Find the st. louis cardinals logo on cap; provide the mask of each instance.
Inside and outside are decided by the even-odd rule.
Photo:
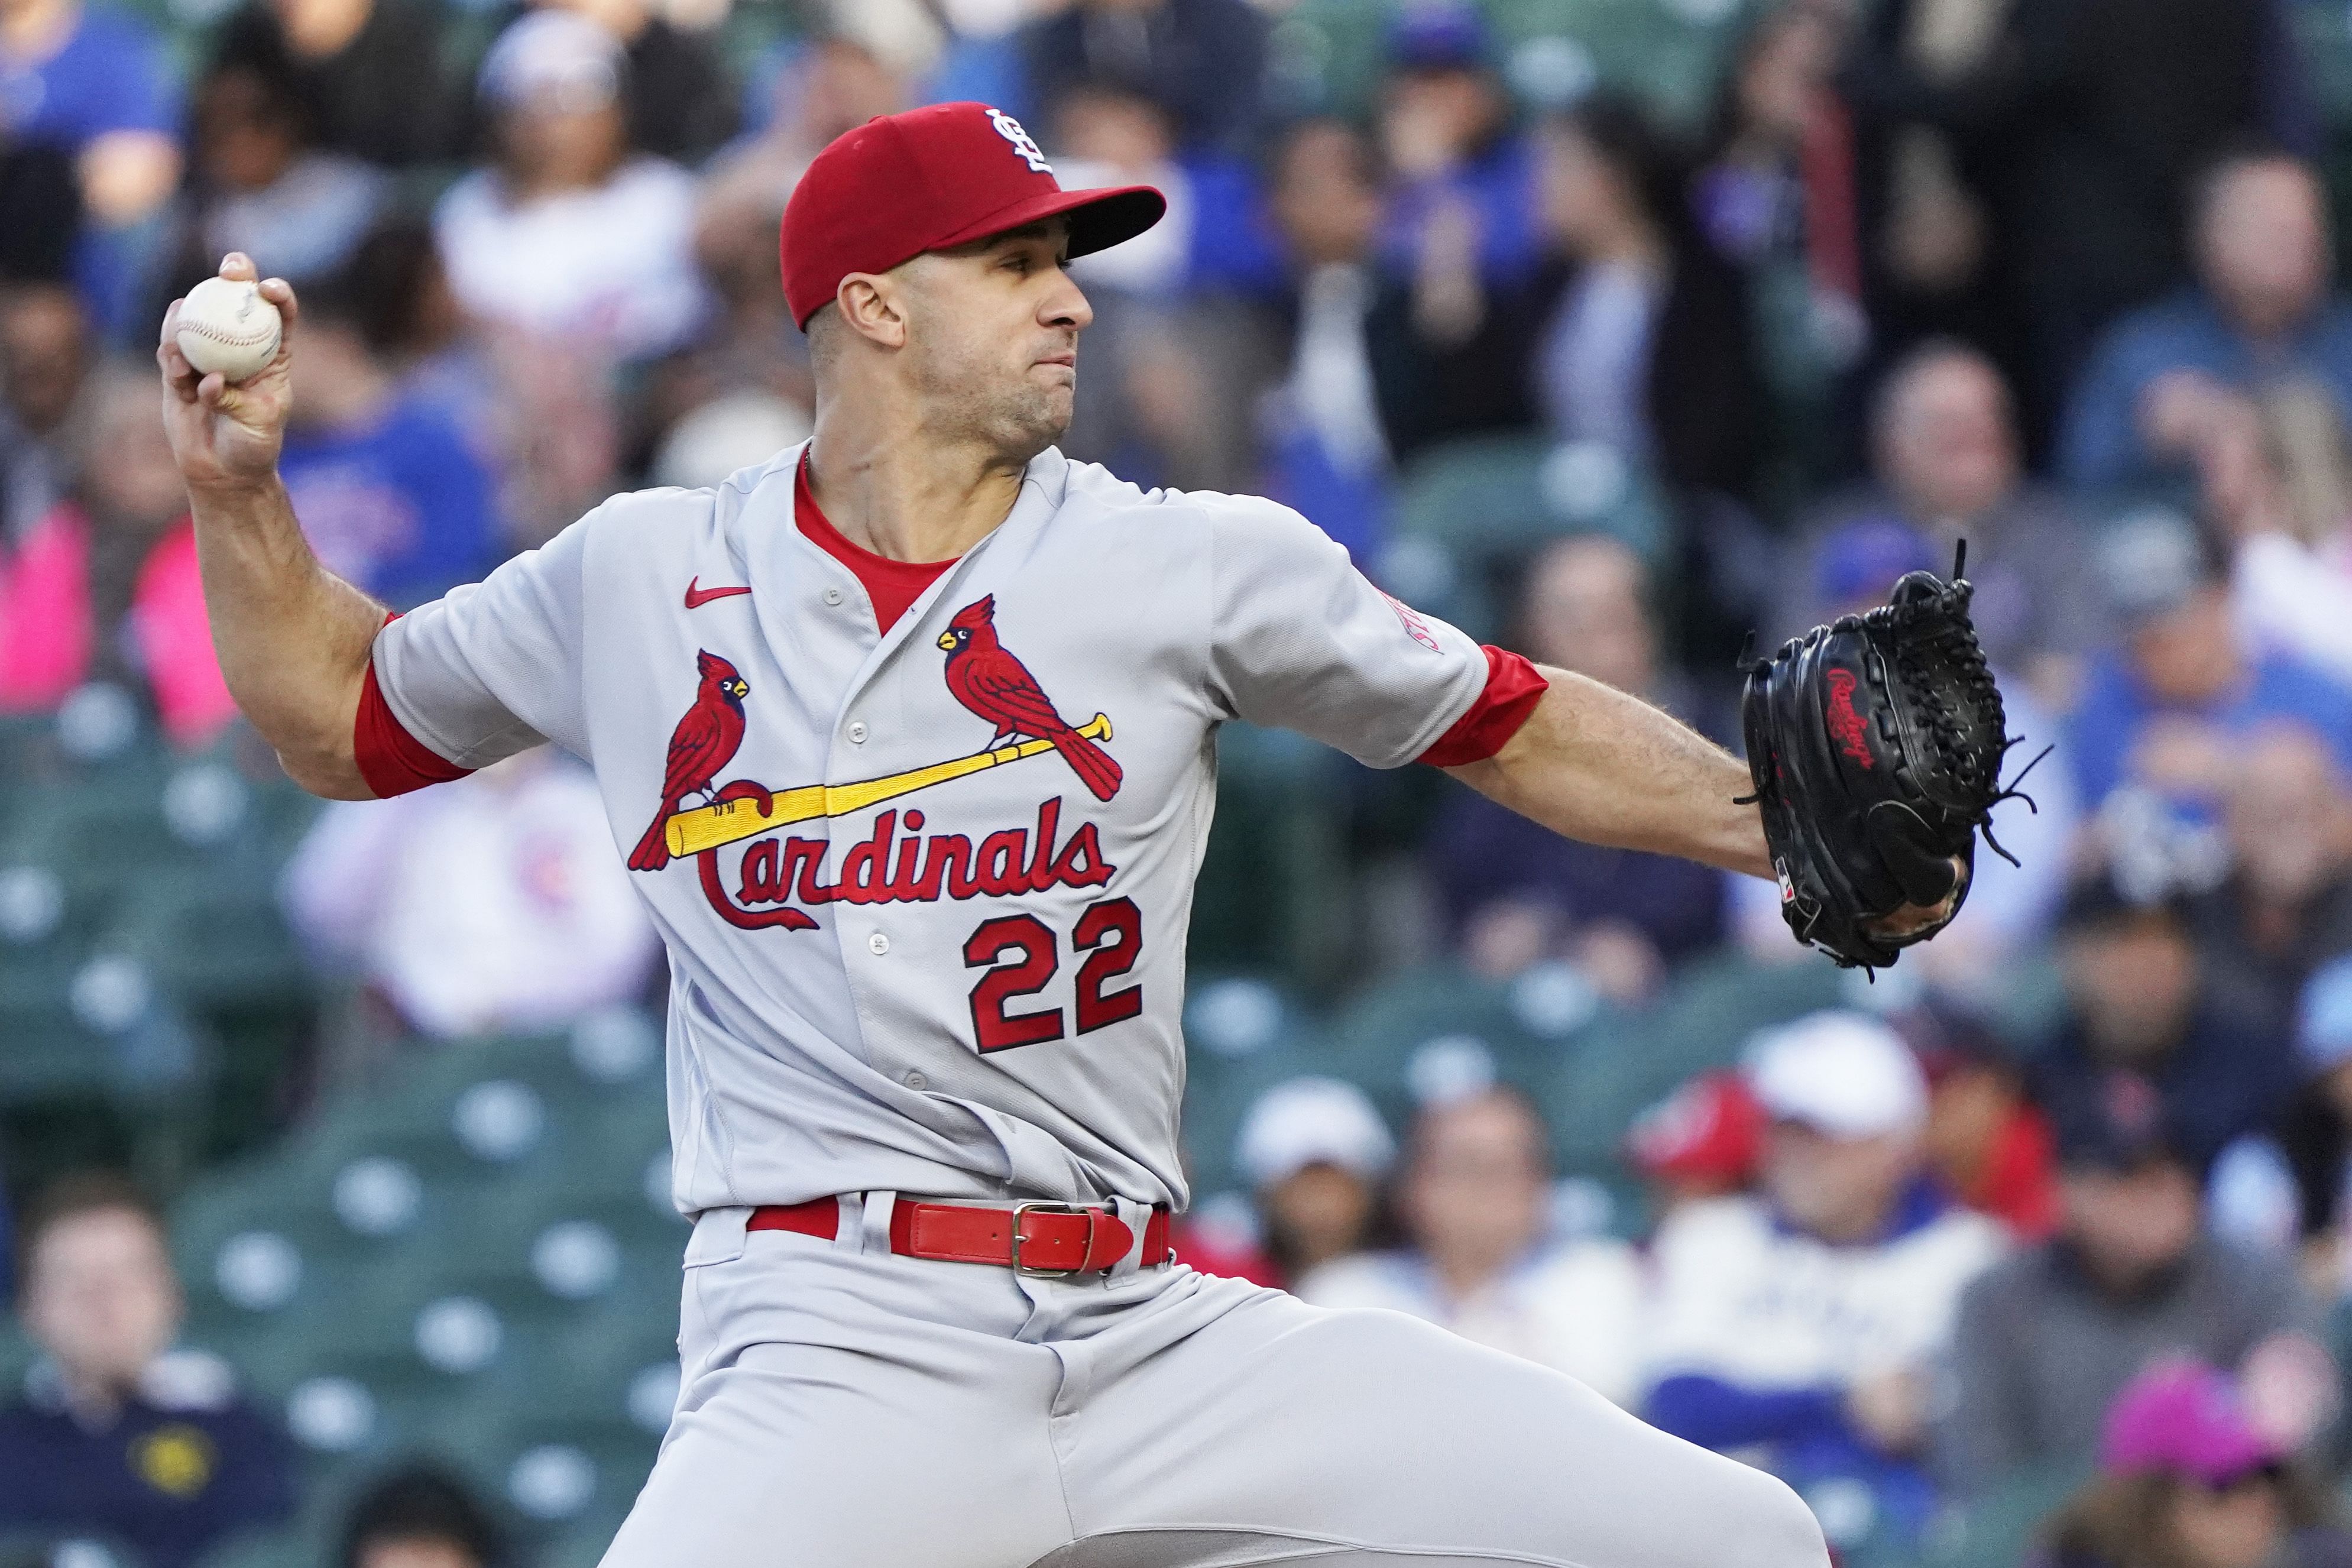
[[[1112,737],[1111,721],[1101,712],[1076,726],[1066,721],[1028,669],[997,637],[992,595],[959,609],[936,644],[946,655],[942,676],[959,702],[992,727],[989,745],[978,752],[866,780],[771,790],[753,781],[716,782],[744,740],[749,687],[730,661],[706,650],[698,655],[698,691],[669,741],[659,808],[628,863],[634,870],[656,871],[675,858],[695,857],[705,896],[724,919],[739,928],[814,929],[816,922],[798,905],[956,900],[1104,885],[1117,868],[1104,859],[1096,825],[1083,822],[1063,837],[1059,795],[1040,802],[1034,825],[991,832],[977,847],[965,834],[921,834],[927,819],[919,808],[880,813],[874,836],[848,847],[835,882],[822,879],[829,840],[767,837],[793,824],[843,816],[986,770],[1057,752],[1094,797],[1108,802],[1122,785],[1123,769],[1101,746]],[[741,860],[738,889],[731,894],[721,876],[717,851],[755,838]]]
[[[1073,259],[1115,245],[1149,228],[1165,211],[1165,197],[1147,185],[1064,192],[1041,148],[1018,121],[988,104],[957,100],[877,119],[844,133],[818,154],[794,186],[779,231],[779,257],[785,295],[795,324],[804,327],[816,311],[834,300],[843,279],[855,273],[883,273],[926,251],[949,250],[1057,216],[1067,220],[1066,255]]]
[[[1038,144],[1016,120],[992,106],[986,111],[991,123],[1025,162],[1032,172],[1051,174],[1054,171]]]

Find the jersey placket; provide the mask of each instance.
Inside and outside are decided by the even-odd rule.
[[[1034,528],[1040,514],[1050,511],[1036,485],[1025,483],[1007,521],[946,569],[887,630],[880,630],[870,597],[851,569],[804,534],[793,516],[783,545],[794,570],[825,585],[816,594],[824,616],[856,619],[845,634],[873,640],[864,661],[849,679],[833,713],[823,781],[830,785],[870,778],[934,760],[898,720],[914,706],[898,699],[901,682],[940,678],[937,670],[919,668],[923,649],[910,646],[937,604],[972,574],[995,542],[1020,523]],[[909,1090],[920,1093],[931,1087],[920,1067],[876,1061],[875,990],[919,983],[905,972],[909,955],[895,950],[891,904],[862,905],[836,902],[824,918],[835,924],[842,974],[859,1023],[859,1054]],[[863,829],[871,818],[862,812],[854,817],[824,819],[826,874],[837,879],[845,849],[836,826],[845,819]]]

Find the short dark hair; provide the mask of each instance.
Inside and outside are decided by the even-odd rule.
[[[351,1505],[335,1560],[338,1568],[358,1568],[367,1546],[380,1542],[429,1541],[449,1543],[467,1553],[481,1568],[495,1568],[504,1562],[507,1548],[503,1531],[486,1506],[462,1482],[436,1467],[418,1465],[399,1469],[377,1480]]]
[[[2185,933],[2187,923],[2186,893],[2171,882],[2145,891],[2123,886],[2111,868],[2102,865],[2081,873],[2068,884],[2053,925],[2062,938],[2134,931],[2158,923]]]
[[[131,1178],[112,1171],[88,1171],[61,1177],[44,1189],[27,1207],[17,1236],[16,1279],[20,1293],[30,1282],[33,1262],[44,1239],[62,1224],[92,1215],[113,1212],[128,1213],[148,1224],[161,1238],[168,1237],[168,1229],[160,1210]]]
[[[306,316],[325,309],[357,327],[367,346],[376,353],[394,356],[415,345],[425,292],[441,266],[431,224],[414,213],[401,212],[378,222],[362,238],[347,259],[325,283],[305,283],[301,299]]]
[[[1681,251],[1696,228],[1687,190],[1693,163],[1681,139],[1665,129],[1645,102],[1627,92],[1604,88],[1588,94],[1573,105],[1547,115],[1541,122],[1552,132],[1580,137],[1619,180],[1659,230]]]

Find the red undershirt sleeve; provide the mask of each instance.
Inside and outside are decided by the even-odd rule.
[[[387,799],[436,784],[455,781],[473,771],[450,763],[413,736],[395,716],[382,692],[372,656],[364,675],[362,691],[354,724],[353,756],[362,777],[376,798]],[[384,625],[398,617],[398,611],[387,615]]]
[[[1456,767],[1492,757],[1515,735],[1531,715],[1549,683],[1533,664],[1520,655],[1489,646],[1483,647],[1489,670],[1486,687],[1469,710],[1416,761],[1436,767]]]

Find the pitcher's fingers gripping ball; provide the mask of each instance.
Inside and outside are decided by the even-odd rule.
[[[1950,584],[1926,571],[1908,574],[1895,584],[1889,605],[1824,626],[1786,644],[1769,659],[1748,663],[1742,708],[1749,763],[1787,921],[1798,939],[1852,968],[1891,965],[1903,947],[1925,940],[1949,921],[1967,896],[1979,830],[2006,858],[1990,829],[1990,808],[2010,794],[1999,783],[2000,765],[2010,746],[2001,698],[1969,620],[1963,543]]]
[[[195,284],[181,302],[175,322],[175,342],[185,360],[199,374],[220,374],[231,384],[247,380],[266,367],[278,352],[283,323],[279,311],[261,292],[257,282],[215,276]]]

